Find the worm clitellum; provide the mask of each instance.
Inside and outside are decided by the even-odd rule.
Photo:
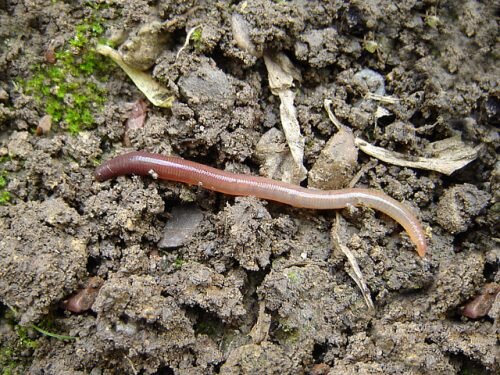
[[[102,181],[124,175],[138,175],[142,176],[153,175],[160,179],[185,183],[200,186],[207,189],[235,196],[253,196],[259,198],[283,203],[294,207],[323,210],[330,209],[342,209],[349,205],[358,206],[366,206],[382,212],[392,218],[404,228],[415,245],[419,255],[424,256],[427,248],[425,234],[419,221],[406,206],[383,193],[372,189],[352,188],[325,191],[310,189],[299,186],[262,177],[239,174],[224,171],[180,158],[138,151],[118,156],[100,165],[95,171],[95,177],[98,181]]]

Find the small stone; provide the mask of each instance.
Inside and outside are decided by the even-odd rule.
[[[46,134],[50,131],[52,123],[52,117],[49,115],[44,115],[40,120],[36,129],[36,134],[39,136]]]
[[[9,96],[6,90],[5,90],[1,88],[0,89],[0,101],[7,101],[9,97]]]
[[[358,151],[354,143],[354,138],[351,132],[345,130],[341,130],[328,141],[314,165],[309,173],[309,187],[327,190],[344,188],[348,185],[355,171],[357,164]]]
[[[464,308],[462,314],[467,317],[473,319],[477,319],[486,316],[489,312],[497,296],[500,292],[500,285],[495,283],[490,283],[485,285],[481,290],[480,294],[476,296],[473,300],[467,303]]]
[[[104,281],[99,277],[96,276],[89,279],[86,285],[86,287],[80,290],[62,303],[65,309],[74,313],[79,313],[87,311],[91,308]]]
[[[437,222],[450,233],[454,234],[466,231],[472,223],[472,219],[479,214],[488,203],[491,197],[488,193],[479,189],[475,186],[470,184],[458,185],[448,189],[443,195],[438,203],[437,212]]]
[[[165,249],[176,248],[181,246],[191,239],[196,229],[199,225],[203,218],[203,212],[196,206],[191,205],[187,206],[178,206],[173,208],[171,213],[172,217],[165,226],[162,237],[158,244],[158,248]]]

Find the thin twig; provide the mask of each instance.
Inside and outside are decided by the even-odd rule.
[[[333,112],[331,109],[332,101],[328,99],[325,99],[324,102],[324,107],[327,113],[329,118],[333,124],[337,127],[338,130],[345,129],[345,127],[337,118],[333,113]]]
[[[343,253],[347,258],[352,268],[352,272],[347,271],[350,277],[354,280],[361,292],[365,300],[366,304],[370,310],[374,310],[374,306],[373,302],[371,298],[370,291],[366,283],[357,261],[354,255],[347,246],[342,243],[338,234],[340,227],[340,215],[337,211],[336,216],[336,221],[332,228],[331,233],[332,241],[333,245]]]

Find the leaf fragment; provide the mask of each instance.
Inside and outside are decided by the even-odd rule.
[[[292,174],[296,176],[296,180],[287,182],[298,183],[306,178],[307,171],[303,164],[305,140],[300,131],[300,126],[297,117],[294,101],[295,95],[291,89],[293,86],[293,79],[300,79],[300,73],[293,65],[286,55],[282,52],[275,54],[264,54],[264,59],[268,74],[270,87],[273,94],[279,96],[281,102],[280,107],[280,115],[282,127],[291,153],[296,165],[296,172]]]
[[[140,91],[144,93],[144,94],[153,105],[164,108],[170,108],[175,97],[172,94],[168,89],[158,83],[150,74],[136,69],[126,64],[121,56],[119,52],[108,46],[104,45],[97,45],[96,52],[111,58],[114,62],[120,66],[131,79]]]
[[[466,144],[458,136],[431,143],[425,150],[434,155],[434,157],[414,157],[388,150],[373,145],[359,138],[355,138],[355,144],[365,153],[378,159],[391,164],[401,166],[436,171],[448,175],[450,175],[457,170],[462,168],[477,158],[481,145],[473,147]]]

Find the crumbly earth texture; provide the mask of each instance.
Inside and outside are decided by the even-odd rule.
[[[0,362],[2,374],[411,374],[498,373],[498,296],[489,313],[474,320],[463,316],[461,309],[489,283],[500,283],[499,262],[500,164],[497,160],[499,116],[498,3],[492,0],[440,1],[338,0],[288,1],[252,0],[241,2],[192,1],[95,1],[5,0],[0,2]],[[262,162],[254,152],[265,132],[280,132],[280,99],[271,92],[262,53],[284,51],[302,78],[294,82],[296,115],[305,141],[304,164],[309,171],[336,130],[324,109],[324,100],[331,100],[333,114],[358,137],[378,146],[407,155],[433,157],[423,152],[429,143],[458,135],[469,146],[481,146],[474,161],[451,175],[390,165],[358,152],[357,163],[324,178],[323,171],[342,157],[331,155],[315,171],[315,188],[325,179],[345,184],[359,171],[357,186],[379,189],[412,207],[428,229],[429,252],[420,259],[408,238],[393,220],[368,209],[348,207],[338,213],[302,210],[252,198],[233,198],[194,187],[132,176],[99,183],[91,175],[97,164],[129,149],[177,155],[233,172],[258,174]],[[156,108],[149,102],[143,127],[125,128],[132,103],[145,97],[123,72],[108,61],[105,76],[90,67],[76,86],[99,85],[106,99],[90,108],[93,120],[75,134],[66,131],[70,116],[54,119],[49,132],[37,137],[35,129],[48,110],[43,95],[58,99],[62,105],[77,108],[81,96],[62,94],[53,75],[42,82],[42,95],[25,87],[37,70],[54,75],[61,50],[76,54],[93,47],[99,38],[113,42],[134,66],[143,68],[176,96],[171,108]],[[66,299],[85,288],[92,276],[103,281],[90,310],[74,313],[64,309]],[[332,226],[358,263],[375,307],[370,310],[352,276],[352,266],[331,239]],[[181,234],[175,242],[164,238],[164,234],[177,231]],[[287,148],[275,143],[278,161]],[[179,53],[189,31],[196,27],[188,44]],[[170,221],[185,209],[184,220]],[[391,100],[366,97],[375,92]]]

